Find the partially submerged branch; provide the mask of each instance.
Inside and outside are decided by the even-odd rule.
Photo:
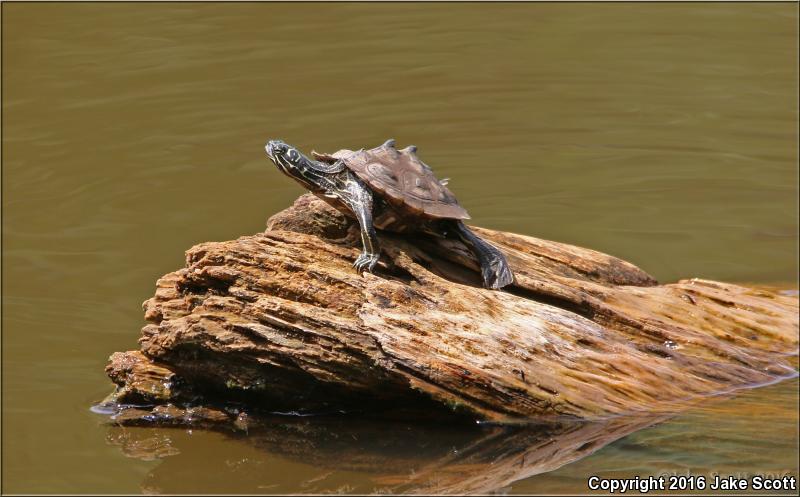
[[[798,299],[773,292],[694,278],[664,285],[629,263],[595,251],[525,236],[476,228],[476,232],[505,252],[518,281],[500,292],[481,288],[474,258],[460,243],[451,240],[383,235],[383,256],[375,274],[358,275],[350,266],[358,254],[357,233],[346,218],[309,194],[269,220],[267,231],[228,242],[203,243],[188,250],[186,267],[160,278],[155,296],[144,304],[148,325],[143,328],[140,352],[115,354],[107,371],[119,388],[116,400],[160,402],[241,402],[269,410],[387,407],[445,407],[474,418],[496,421],[565,418],[594,419],[641,412],[670,412],[686,402],[795,375],[787,357],[798,354]]]

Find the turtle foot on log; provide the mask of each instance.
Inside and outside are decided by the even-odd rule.
[[[697,279],[662,285],[632,264],[592,250],[515,234],[475,228],[475,232],[505,252],[516,282],[502,291],[483,290],[474,255],[457,240],[383,234],[382,256],[373,274],[358,275],[351,266],[360,253],[358,231],[347,218],[312,195],[303,195],[293,205],[269,219],[267,231],[231,241],[202,243],[186,252],[186,266],[159,279],[155,296],[144,303],[147,324],[142,331],[140,351],[113,354],[107,372],[118,388],[112,400],[119,404],[155,404],[168,415],[168,404],[223,405],[230,403],[270,411],[304,410],[317,412],[409,409],[497,422],[573,419],[595,420],[636,413],[670,413],[698,399],[795,376],[798,341],[798,298],[777,292]],[[230,417],[219,409],[162,418],[181,424],[181,416],[211,424]],[[117,422],[141,422],[142,415],[119,413]]]

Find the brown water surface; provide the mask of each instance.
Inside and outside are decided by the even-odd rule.
[[[402,443],[388,433],[399,426],[347,425],[345,419],[300,425],[305,438],[270,433],[250,439],[200,431],[110,428],[87,407],[110,391],[102,371],[109,353],[134,348],[143,319],[139,304],[152,294],[156,277],[183,265],[183,250],[201,241],[229,239],[262,230],[267,216],[288,205],[302,190],[268,163],[261,148],[268,138],[281,138],[307,151],[376,146],[389,137],[419,146],[422,158],[452,187],[477,224],[590,247],[633,261],[664,282],[690,276],[797,287],[797,6],[793,4],[299,4],[65,4],[5,3],[2,8],[3,130],[3,492],[316,492],[414,488],[402,475],[443,467],[462,478],[465,466],[446,457],[490,436],[502,443],[505,435],[402,426],[412,434]],[[642,476],[668,471],[797,473],[797,381],[790,381],[720,401],[618,439],[597,451],[571,452],[558,460],[487,482],[513,492],[585,492],[588,474]],[[469,460],[471,475],[490,475],[491,450]],[[280,440],[297,440],[307,451],[294,451]]]

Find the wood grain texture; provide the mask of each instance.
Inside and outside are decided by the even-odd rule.
[[[453,240],[381,234],[383,253],[375,274],[358,275],[351,265],[360,252],[357,231],[345,217],[312,195],[303,195],[292,206],[269,219],[267,231],[231,241],[202,243],[186,251],[186,266],[159,279],[155,296],[144,303],[146,320],[138,351],[113,355],[107,371],[118,387],[116,398],[165,402],[202,399],[235,400],[268,409],[321,409],[360,406],[421,406],[497,422],[575,418],[596,420],[625,414],[673,412],[698,399],[794,376],[798,341],[798,298],[771,291],[697,279],[662,285],[633,264],[592,250],[516,234],[473,228],[478,234],[505,252],[517,280],[506,292],[481,289],[476,261],[464,246]]]

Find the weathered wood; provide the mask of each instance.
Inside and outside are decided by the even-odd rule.
[[[590,419],[640,412],[669,412],[695,400],[740,388],[756,386],[797,375],[789,359],[798,353],[798,299],[775,292],[698,279],[663,285],[632,264],[592,250],[515,234],[475,228],[477,233],[505,251],[517,281],[507,292],[481,289],[477,265],[469,251],[457,241],[381,234],[383,254],[374,274],[358,275],[350,265],[359,253],[357,232],[349,220],[310,194],[302,196],[290,208],[270,218],[266,232],[226,242],[203,243],[188,250],[186,267],[160,278],[155,296],[143,304],[148,325],[142,329],[141,353],[115,354],[107,372],[119,387],[119,399],[148,399],[162,403],[179,399],[237,399],[269,409],[318,409],[360,406],[446,406],[471,417],[496,421],[571,417]]]

